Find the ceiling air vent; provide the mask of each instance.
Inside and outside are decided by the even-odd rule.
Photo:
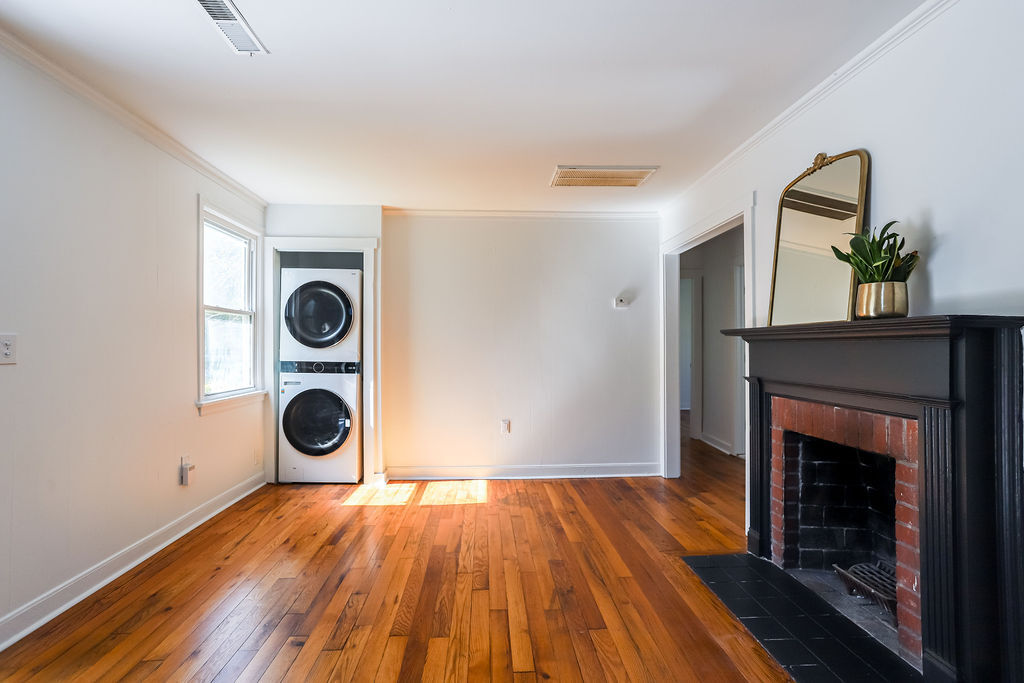
[[[229,44],[236,53],[243,54],[270,53],[256,36],[244,18],[231,0],[197,0],[220,30]]]
[[[580,166],[558,165],[550,183],[552,187],[574,186],[597,187],[635,187],[644,183],[659,167],[655,166]]]

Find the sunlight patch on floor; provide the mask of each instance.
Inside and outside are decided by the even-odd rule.
[[[371,485],[361,485],[344,501],[343,506],[379,506],[402,505],[408,504],[415,492],[417,486],[415,482],[405,482],[401,483],[389,483],[383,486]]]
[[[433,481],[428,483],[420,503],[422,505],[442,505],[479,504],[487,502],[487,480],[462,480],[460,481]]]

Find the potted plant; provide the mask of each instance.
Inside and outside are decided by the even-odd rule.
[[[832,246],[836,258],[849,264],[857,276],[858,282],[856,305],[856,317],[861,318],[905,317],[908,311],[906,280],[919,262],[918,252],[914,251],[905,255],[901,254],[906,240],[890,228],[898,221],[890,221],[876,234],[872,229],[866,234],[852,234],[849,252],[844,252]]]

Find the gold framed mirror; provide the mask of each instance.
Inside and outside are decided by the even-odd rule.
[[[783,190],[779,203],[768,325],[781,325],[846,320],[852,319],[856,281],[851,268],[833,256],[832,245],[847,251],[851,233],[862,233],[866,220],[869,164],[869,156],[865,150],[854,150],[833,156],[819,153],[811,165]]]

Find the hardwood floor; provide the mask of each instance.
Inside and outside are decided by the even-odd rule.
[[[257,491],[0,654],[0,677],[6,680],[473,680],[788,681],[788,677],[680,560],[679,555],[739,551],[743,545],[743,462],[686,439],[682,480],[652,478],[391,483],[381,490],[356,486],[269,486]]]

